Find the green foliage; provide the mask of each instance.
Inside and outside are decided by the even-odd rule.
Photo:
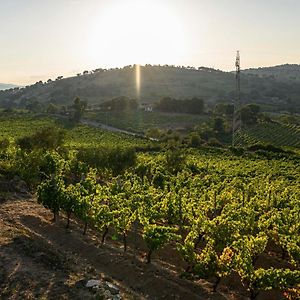
[[[42,149],[46,150],[53,149],[57,149],[62,146],[64,141],[65,135],[65,131],[61,129],[54,127],[49,127],[43,129],[39,131],[30,136],[19,138],[17,141],[17,143],[23,151],[24,150],[30,151],[34,149]]]
[[[49,103],[48,107],[47,108],[47,113],[50,114],[55,114],[59,113],[59,107],[56,105],[52,103]]]
[[[260,106],[255,104],[249,104],[242,107],[240,112],[241,114],[241,118],[243,123],[247,125],[252,125],[257,123],[258,119],[258,115],[260,111]]]
[[[259,290],[261,289],[266,290],[276,289],[281,290],[285,290],[292,287],[296,286],[300,284],[300,271],[298,270],[293,271],[289,269],[274,269],[276,268],[264,269],[260,268],[255,271],[253,277],[252,287]]]
[[[197,133],[192,133],[190,136],[190,146],[196,148],[203,144],[203,142],[200,137]]]
[[[217,115],[223,116],[227,118],[228,119],[232,119],[233,114],[234,110],[234,106],[232,104],[218,103],[217,103],[214,110],[214,113]]]
[[[40,184],[38,187],[37,192],[37,196],[38,202],[42,204],[44,206],[52,211],[54,215],[58,214],[61,208],[61,205],[64,201],[66,195],[64,191],[65,186],[63,181],[60,177],[56,175]]]
[[[110,169],[113,173],[115,175],[121,174],[123,172],[128,168],[134,166],[136,162],[136,151],[132,148],[126,148],[114,147],[110,148],[98,147],[99,148],[94,148],[80,149],[78,152],[77,157],[80,161],[84,162],[93,167],[101,169]]]
[[[156,109],[160,111],[167,112],[183,113],[198,114],[202,114],[204,111],[204,103],[203,99],[200,99],[195,97],[191,99],[181,100],[171,99],[173,98],[167,97],[163,97],[156,105]]]
[[[88,112],[86,114],[89,119],[95,120],[101,123],[110,125],[114,127],[131,131],[138,133],[145,133],[147,136],[159,139],[162,132],[163,128],[173,127],[175,125],[181,127],[192,127],[199,124],[208,119],[207,115],[178,114],[160,112],[158,111],[146,112],[142,110],[132,112],[110,112],[112,111],[104,112],[100,111]]]
[[[157,128],[151,128],[146,131],[146,136],[152,138],[159,139],[161,136],[162,132]]]
[[[243,148],[233,147],[229,147],[229,150],[235,155],[239,156],[244,154],[245,150]]]
[[[7,150],[10,144],[10,142],[8,138],[6,138],[0,141],[0,150],[3,151]]]
[[[216,277],[218,282],[220,278],[229,276],[233,272],[238,275],[245,286],[254,294],[258,291],[274,289],[282,290],[296,288],[299,282],[300,240],[300,209],[299,205],[300,191],[300,175],[299,155],[287,152],[277,158],[260,156],[254,153],[235,153],[236,149],[230,150],[209,148],[185,149],[185,153],[177,150],[154,153],[130,153],[136,140],[129,138],[124,148],[105,152],[114,143],[121,142],[122,136],[89,129],[83,126],[67,132],[76,136],[73,146],[63,151],[36,149],[30,152],[19,149],[12,140],[5,141],[0,163],[0,173],[4,164],[27,181],[34,179],[39,184],[37,193],[38,201],[57,215],[61,211],[67,213],[69,221],[72,213],[85,224],[85,233],[88,225],[103,233],[103,242],[108,231],[112,230],[123,237],[124,251],[127,246],[127,234],[143,227],[143,237],[148,247],[147,261],[151,261],[152,252],[168,244],[173,248],[176,241],[179,254],[188,264],[187,273],[192,277]],[[286,270],[274,267],[266,270],[257,267],[256,259],[275,257],[279,259],[285,255]],[[271,256],[268,248],[270,244],[275,244],[274,250]],[[133,158],[129,166],[126,162]],[[123,159],[127,164],[124,168]],[[110,173],[105,170],[111,168]]]
[[[217,138],[213,137],[211,138],[209,138],[207,142],[207,145],[213,147],[222,147],[223,145]]]
[[[207,244],[207,245],[197,257],[197,260],[193,268],[193,272],[197,274],[201,278],[209,278],[215,275],[218,270],[217,265],[217,255],[212,245],[211,244]]]
[[[30,185],[30,187],[34,189],[40,182],[44,178],[51,174],[45,174],[49,169],[46,162],[43,158],[47,159],[45,155],[44,151],[38,150],[33,150],[35,151],[25,152],[21,151],[17,153],[17,154],[14,158],[14,163],[12,167],[15,174],[18,175]]]
[[[186,158],[182,152],[183,151],[177,150],[169,150],[166,155],[166,167],[170,172],[175,174],[183,169],[185,164]]]
[[[289,125],[277,123],[271,122],[273,123],[265,123],[243,128],[241,133],[239,137],[239,145],[242,146],[254,144],[258,143],[263,144],[271,144],[277,147],[293,147],[300,148],[300,133],[299,126],[295,125]]]
[[[85,110],[87,107],[87,102],[85,101],[80,100],[79,96],[74,99],[74,102],[72,107],[74,110],[73,117],[73,121],[78,122],[79,122],[83,115]]]
[[[169,242],[173,240],[177,240],[179,237],[176,233],[176,229],[171,227],[161,226],[153,224],[149,224],[144,226],[143,237],[146,243],[149,250],[147,260],[148,263],[152,262],[151,261],[151,256],[152,252],[157,250],[164,246],[167,242]]]
[[[218,117],[213,119],[213,130],[218,133],[222,133],[221,134],[225,132],[225,127],[224,120],[222,118]]]
[[[247,146],[247,150],[252,151],[256,151],[260,150],[269,152],[278,153],[290,153],[292,152],[288,152],[281,148],[270,144],[255,144],[248,147]]]
[[[55,83],[44,84],[40,83],[21,89],[0,91],[0,105],[5,106],[13,103],[15,99],[25,99],[42,103],[47,103],[53,99],[62,104],[66,104],[78,94],[83,99],[88,99],[89,103],[98,104],[121,95],[135,95],[135,86],[132,79],[135,78],[135,69],[132,65],[121,68],[99,71],[95,73],[61,80],[61,75]],[[234,98],[234,74],[203,67],[196,69],[192,67],[147,65],[141,67],[142,78],[148,84],[144,88],[140,98],[142,102],[168,97],[182,99],[197,97],[229,102]],[[275,111],[279,109],[284,111],[299,112],[299,66],[287,66],[283,65],[266,70],[259,69],[243,71],[242,83],[243,89],[242,101],[257,102],[268,107],[268,109]],[[30,105],[34,110],[38,105]]]
[[[124,96],[120,97],[118,97],[106,102],[102,103],[101,106],[102,110],[107,111],[112,111],[116,112],[125,111],[133,111],[137,110],[138,106],[138,103],[136,99],[132,99]]]
[[[166,176],[162,173],[158,171],[153,177],[152,181],[153,185],[155,188],[159,188],[164,189],[165,183],[165,178]]]
[[[42,160],[41,164],[39,168],[41,174],[47,177],[49,177],[54,174],[58,174],[57,175],[61,174],[63,170],[66,166],[66,162],[65,161],[61,156],[61,155],[54,151],[48,151],[44,153],[40,153],[41,157],[42,155]]]

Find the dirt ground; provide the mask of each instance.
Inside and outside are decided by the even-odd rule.
[[[86,235],[82,235],[82,224],[72,220],[70,229],[65,228],[66,221],[62,216],[57,224],[52,222],[53,215],[31,198],[15,199],[1,200],[0,205],[0,299],[103,299],[87,289],[82,282],[91,279],[98,279],[110,281],[120,288],[122,299],[185,299],[222,300],[249,299],[246,294],[231,291],[238,290],[238,284],[233,281],[228,281],[220,284],[217,292],[212,292],[213,282],[202,280],[194,282],[179,277],[185,265],[171,248],[167,248],[154,255],[152,264],[147,265],[144,260],[145,249],[141,238],[137,243],[136,252],[131,248],[133,237],[129,236],[127,253],[124,254],[121,241],[115,240],[110,234],[104,247],[100,245],[101,236],[96,231],[89,229]],[[279,299],[271,296],[267,299]]]

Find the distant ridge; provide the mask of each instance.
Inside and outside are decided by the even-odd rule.
[[[100,69],[85,71],[73,77],[65,78],[61,76],[50,79],[46,82],[39,81],[32,85],[18,90],[13,90],[0,91],[0,105],[5,106],[13,104],[20,107],[24,106],[29,101],[37,101],[45,105],[50,103],[62,105],[70,105],[77,96],[86,101],[91,105],[98,105],[115,97],[126,96],[132,98],[139,97],[140,103],[155,103],[163,97],[170,97],[178,99],[196,98],[202,98],[212,109],[217,102],[232,102],[235,97],[235,76],[233,72],[226,72],[204,67],[197,68],[168,65],[146,65],[140,67],[141,81],[139,96],[137,96],[136,83],[136,73],[134,64],[122,68]],[[276,112],[283,111],[300,112],[300,65],[287,65],[243,70],[241,77],[241,100],[243,104],[250,103],[256,103],[261,105],[263,110]]]
[[[0,83],[0,90],[4,90],[14,88],[19,86],[12,84],[8,84]]]
[[[280,81],[285,81],[283,82],[290,81],[294,81],[300,82],[300,65],[298,64],[285,64],[281,65],[278,65],[270,67],[250,68],[242,71],[246,74],[257,75],[261,77],[268,77],[276,79]]]

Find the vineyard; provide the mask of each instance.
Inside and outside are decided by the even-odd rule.
[[[108,244],[108,236],[122,241],[124,252],[137,248],[136,241],[141,238],[147,250],[144,263],[151,264],[156,253],[163,248],[174,251],[184,267],[178,275],[193,282],[200,279],[213,280],[213,292],[217,292],[221,283],[232,278],[240,282],[242,288],[236,292],[254,299],[268,299],[270,293],[276,292],[277,299],[298,299],[300,292],[300,160],[296,153],[283,157],[265,158],[254,152],[237,156],[225,149],[165,149],[155,152],[131,152],[133,147],[146,146],[146,141],[83,126],[67,129],[64,144],[54,149],[42,147],[28,149],[28,143],[18,142],[18,137],[26,136],[26,131],[34,132],[52,124],[52,120],[29,120],[14,119],[15,126],[3,119],[0,124],[3,138],[9,138],[9,143],[1,143],[0,176],[19,176],[30,183],[31,189],[36,192],[37,201],[53,213],[54,221],[61,215],[66,216],[66,227],[72,226],[73,221],[80,222],[84,236],[90,230],[96,230],[101,236],[101,244]],[[295,135],[298,129],[270,124],[263,138],[277,138],[278,127]],[[282,143],[288,141],[287,136],[283,135]],[[248,134],[255,133],[254,127]],[[116,148],[121,142],[122,149]]]
[[[300,130],[299,126],[293,125],[288,125],[277,123],[262,123],[264,124],[259,124],[243,129],[240,137],[239,138],[239,142],[240,146],[250,145],[257,143],[265,143],[270,144],[281,147],[293,147],[300,148]]]
[[[153,112],[147,112],[140,111],[128,113],[122,112],[88,112],[86,116],[90,119],[95,120],[101,123],[113,126],[119,128],[129,130],[133,130],[139,132],[144,132],[148,129],[155,128],[178,128],[193,127],[202,123],[208,119],[205,115],[178,114],[170,113],[163,113],[155,111]]]
[[[106,146],[108,147],[118,145],[122,145],[123,147],[134,146],[143,146],[149,143],[142,139],[135,138],[125,135],[112,133],[99,129],[93,128],[86,126],[75,126],[66,130],[65,145],[69,148],[92,147],[96,145],[98,146]],[[46,128],[57,127],[63,128],[62,124],[58,123],[53,119],[49,118],[34,116],[21,115],[8,118],[4,117],[0,118],[0,125],[1,131],[0,136],[0,140],[11,138],[15,139],[24,137]]]

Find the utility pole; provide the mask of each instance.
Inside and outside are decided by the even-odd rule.
[[[233,121],[232,132],[232,146],[234,147],[236,144],[237,138],[237,134],[241,129],[242,123],[241,119],[240,100],[240,73],[241,75],[240,66],[240,55],[239,51],[237,51],[236,60],[235,67],[236,65],[236,95],[234,103]]]

